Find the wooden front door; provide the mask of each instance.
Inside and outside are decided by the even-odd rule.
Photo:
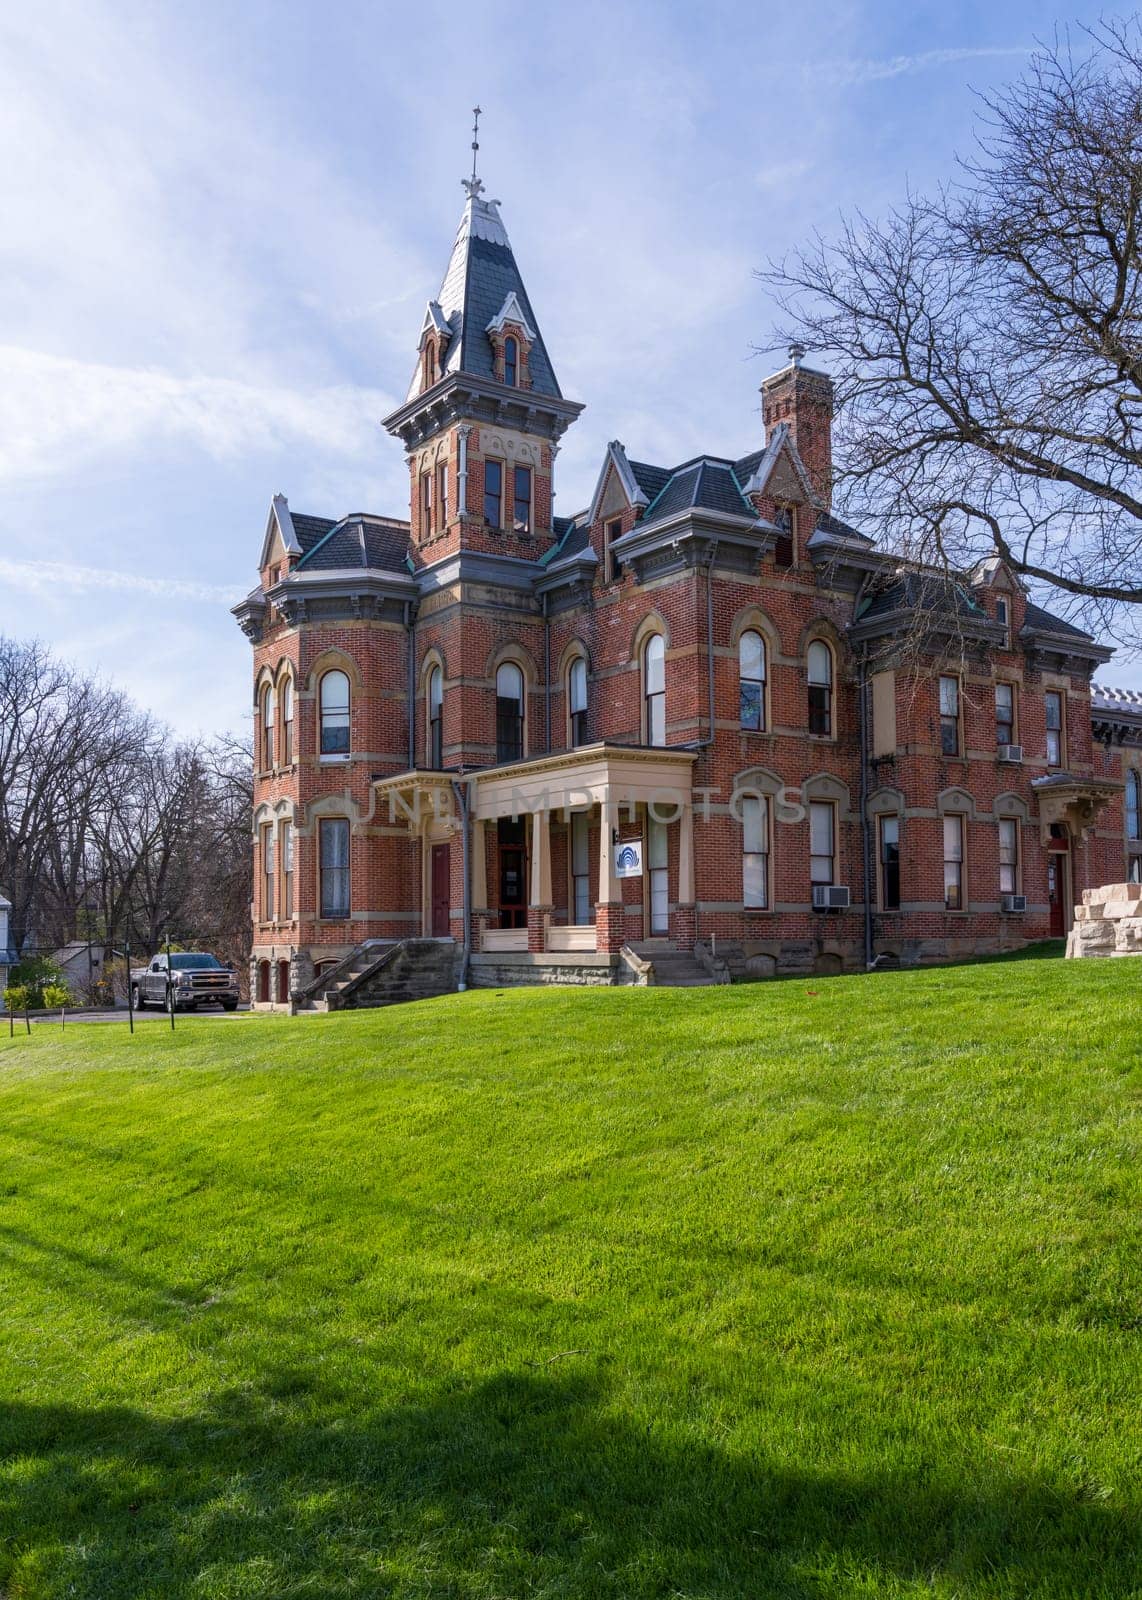
[[[446,845],[433,845],[431,853],[431,929],[433,937],[448,937],[450,932],[450,847]]]
[[[498,824],[498,898],[501,928],[523,928],[527,926],[527,870],[526,825],[524,820],[501,819]]]
[[[1049,915],[1049,930],[1052,938],[1063,938],[1067,934],[1070,920],[1067,907],[1069,894],[1068,877],[1068,847],[1066,841],[1052,839],[1049,846],[1047,862]]]

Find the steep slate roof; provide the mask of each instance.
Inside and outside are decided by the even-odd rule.
[[[816,523],[816,529],[837,537],[858,540],[871,546],[874,542],[870,537],[842,521],[830,512],[823,510],[818,513]]]
[[[1025,628],[1029,630],[1069,636],[1088,642],[1093,642],[1093,636],[1029,601],[1025,609]]]
[[[673,470],[631,460],[629,466],[638,486],[646,496],[648,502],[653,501],[669,481]]]
[[[961,584],[948,581],[939,576],[920,573],[903,573],[862,601],[855,618],[862,623],[904,611],[951,612],[971,621],[989,620],[985,611],[971,597]]]
[[[336,526],[337,519],[310,516],[291,512],[292,523],[304,556],[309,551]]]
[[[476,195],[467,200],[437,301],[430,303],[430,313],[435,305],[453,333],[444,355],[443,376],[462,371],[486,379],[494,378],[492,346],[487,331],[513,292],[536,335],[530,351],[528,366],[532,392],[561,398],[561,393],[495,200],[490,202]],[[418,392],[420,377],[419,366],[413,375],[409,399]]]
[[[294,568],[295,572],[330,571],[353,569],[405,570],[409,532],[407,524],[381,523],[361,517],[348,517],[337,523],[329,522],[323,537],[309,546]],[[295,529],[301,520],[319,523],[327,519],[298,519],[294,516]]]
[[[674,469],[665,484],[646,511],[640,526],[646,526],[688,509],[707,509],[756,519],[756,513],[744,495],[733,469],[733,463],[723,458],[699,457]]]

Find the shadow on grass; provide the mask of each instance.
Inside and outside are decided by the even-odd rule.
[[[917,1473],[856,1477],[737,1457],[667,1424],[639,1429],[609,1411],[604,1387],[587,1377],[514,1374],[455,1388],[428,1403],[362,1412],[317,1373],[289,1369],[272,1376],[261,1389],[223,1396],[209,1415],[167,1420],[124,1408],[0,1406],[0,1582],[21,1596],[140,1597],[450,1596],[457,1600],[520,1595],[702,1597],[782,1596],[802,1600],[841,1594],[945,1593],[960,1596],[1126,1596],[1141,1581],[1137,1520],[1080,1493],[1006,1476],[1001,1466],[981,1460],[962,1483],[954,1458]]]

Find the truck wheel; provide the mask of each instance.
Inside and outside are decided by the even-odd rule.
[[[235,1000],[226,1000],[222,1002],[223,1009],[227,1012],[235,1012],[239,1003]]]
[[[144,1008],[145,1003],[138,985],[132,985],[133,1008],[140,1013]]]

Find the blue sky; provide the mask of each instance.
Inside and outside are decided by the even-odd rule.
[[[407,515],[403,454],[377,421],[406,392],[424,302],[437,289],[460,213],[473,103],[483,105],[481,171],[502,212],[565,394],[588,403],[560,454],[557,508],[568,515],[588,500],[606,441],[618,436],[637,457],[672,462],[702,449],[741,454],[761,442],[757,386],[771,365],[752,348],[765,342],[772,313],[753,269],[852,208],[883,212],[907,185],[932,186],[970,140],[974,93],[1017,73],[1036,34],[1099,15],[1096,5],[1051,16],[1031,4],[676,4],[390,5],[386,3],[74,4],[41,0],[0,15],[0,284],[0,633],[41,637],[63,655],[107,675],[185,733],[244,728],[249,718],[249,651],[227,608],[250,588],[271,494],[281,489],[295,510],[334,516],[360,509]],[[1142,682],[1142,666],[1118,662],[1107,681]]]

